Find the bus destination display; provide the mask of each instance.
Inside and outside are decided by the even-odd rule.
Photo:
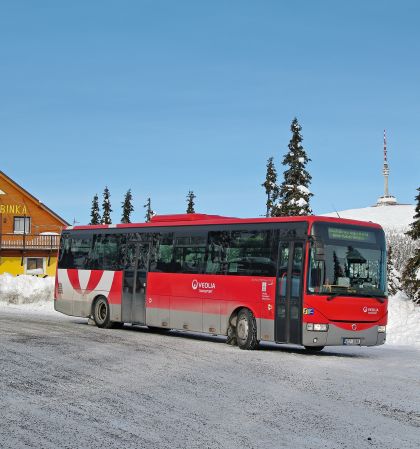
[[[352,229],[328,227],[328,235],[329,239],[336,240],[342,240],[358,242],[372,243],[376,242],[375,236],[373,232]]]

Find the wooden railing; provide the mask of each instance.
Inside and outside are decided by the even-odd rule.
[[[58,250],[59,245],[60,235],[46,235],[24,234],[14,234],[10,233],[8,234],[0,234],[0,250],[10,249],[21,250],[48,250],[53,251]]]

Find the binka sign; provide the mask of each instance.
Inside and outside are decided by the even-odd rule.
[[[213,282],[204,282],[194,279],[191,285],[193,290],[197,290],[201,293],[212,293],[213,290],[216,289],[216,284]]]

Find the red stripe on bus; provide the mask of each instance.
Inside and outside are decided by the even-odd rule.
[[[95,289],[96,289],[105,271],[101,270],[92,270],[90,274],[89,280],[85,290],[85,293],[89,293]]]
[[[109,292],[108,299],[109,303],[112,304],[121,304],[122,296],[122,272],[120,271],[116,271],[118,272],[114,272],[114,274],[112,284]]]
[[[80,294],[82,293],[81,290],[79,276],[78,270],[76,269],[68,269],[67,272],[68,277],[71,284],[71,285],[76,292]]]

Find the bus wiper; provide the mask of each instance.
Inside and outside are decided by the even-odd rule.
[[[339,296],[349,296],[366,297],[375,299],[381,303],[384,303],[386,298],[379,296],[367,294],[362,294],[342,293],[337,293],[327,297],[327,301],[330,301]]]
[[[364,294],[357,295],[361,297],[366,297],[375,299],[381,303],[384,303],[385,301],[385,297],[377,296],[378,295]]]

